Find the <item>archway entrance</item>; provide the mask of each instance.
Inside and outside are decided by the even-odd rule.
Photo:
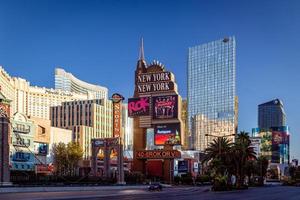
[[[99,176],[101,175],[107,179],[111,179],[111,165],[110,167],[111,161],[111,155],[112,153],[117,154],[117,176],[118,182],[122,182],[123,179],[124,181],[123,173],[121,173],[123,169],[123,149],[119,138],[101,138],[97,139],[92,139],[92,172],[94,176]],[[98,154],[100,150],[102,151],[103,155],[103,170],[100,171],[102,172],[98,172],[97,168]]]

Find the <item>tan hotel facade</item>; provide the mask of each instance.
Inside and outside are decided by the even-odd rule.
[[[79,93],[57,89],[51,89],[43,87],[31,86],[29,81],[18,77],[11,77],[0,65],[0,91],[10,100],[12,100],[11,107],[11,114],[18,112],[32,118],[48,120],[52,120],[51,127],[63,128],[63,129],[72,131],[72,139],[80,142],[85,152],[84,153],[85,158],[89,158],[90,154],[90,139],[102,137],[112,137],[112,102],[106,98],[107,96],[108,90],[103,87],[101,93],[104,99],[90,100],[92,99],[96,99],[97,93],[93,91],[84,93]],[[55,112],[52,116],[49,109],[54,106]],[[54,115],[57,111],[60,115]],[[59,137],[60,134],[56,134],[55,137]],[[82,83],[81,87],[86,87]],[[60,141],[64,141],[63,137]]]
[[[67,101],[80,100],[84,100],[88,99],[88,94],[80,94],[72,92],[67,92],[60,90],[50,89],[43,87],[31,86],[27,80],[17,77],[11,77],[0,65],[0,81],[1,91],[8,99],[12,100],[11,109],[11,113],[15,113],[17,112],[25,114],[26,116],[30,116],[45,119],[50,119],[50,107],[53,106],[61,105],[61,103]]]
[[[61,106],[56,106],[52,107],[50,112],[51,116],[51,126],[72,130],[72,136],[73,140],[79,142],[83,148],[84,152],[84,159],[89,159],[91,155],[91,139],[97,138],[101,138],[112,137],[112,103],[110,100],[102,99],[98,99],[94,100],[88,100],[67,102],[63,102]]]

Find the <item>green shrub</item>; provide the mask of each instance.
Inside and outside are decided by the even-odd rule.
[[[143,174],[139,172],[134,172],[130,173],[126,173],[125,176],[125,181],[126,183],[137,184],[143,183],[145,181],[145,177],[144,174]]]
[[[196,182],[197,183],[202,183],[203,184],[205,182],[210,182],[211,181],[209,176],[207,175],[199,175],[198,177],[197,175]]]
[[[218,175],[214,178],[213,183],[212,190],[215,191],[224,191],[231,190],[231,185],[228,185],[227,182],[227,176],[224,176]]]
[[[179,176],[175,176],[174,179],[174,184],[180,184],[181,182],[181,177]]]

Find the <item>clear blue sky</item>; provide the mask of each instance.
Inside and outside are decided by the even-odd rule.
[[[242,1],[222,0],[192,1],[184,0],[180,1],[172,0],[167,1],[151,0],[136,1],[56,0],[21,0],[0,1],[0,63],[12,76],[20,76],[28,80],[34,85],[50,87],[54,87],[54,68],[60,66],[71,72],[80,79],[108,87],[111,94],[118,91],[128,98],[133,94],[134,72],[138,55],[139,38],[143,35],[145,46],[145,58],[149,62],[156,58],[175,74],[182,97],[186,97],[186,75],[187,51],[188,47],[208,42],[231,35],[235,35],[237,43],[237,91],[239,98],[239,129],[248,131],[257,126],[257,105],[275,98],[283,99],[287,116],[287,121],[291,128],[291,155],[300,158],[300,137],[299,108],[300,96],[299,90],[300,82],[300,1],[292,0],[279,1],[273,0]]]

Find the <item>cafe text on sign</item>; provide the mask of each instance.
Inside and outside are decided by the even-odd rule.
[[[111,98],[111,99],[113,103],[113,136],[116,137],[120,137],[121,135],[121,116],[122,102],[124,99],[125,98],[121,95],[117,93],[114,93]]]
[[[118,137],[120,136],[121,120],[121,103],[113,103],[113,119],[114,137]]]

